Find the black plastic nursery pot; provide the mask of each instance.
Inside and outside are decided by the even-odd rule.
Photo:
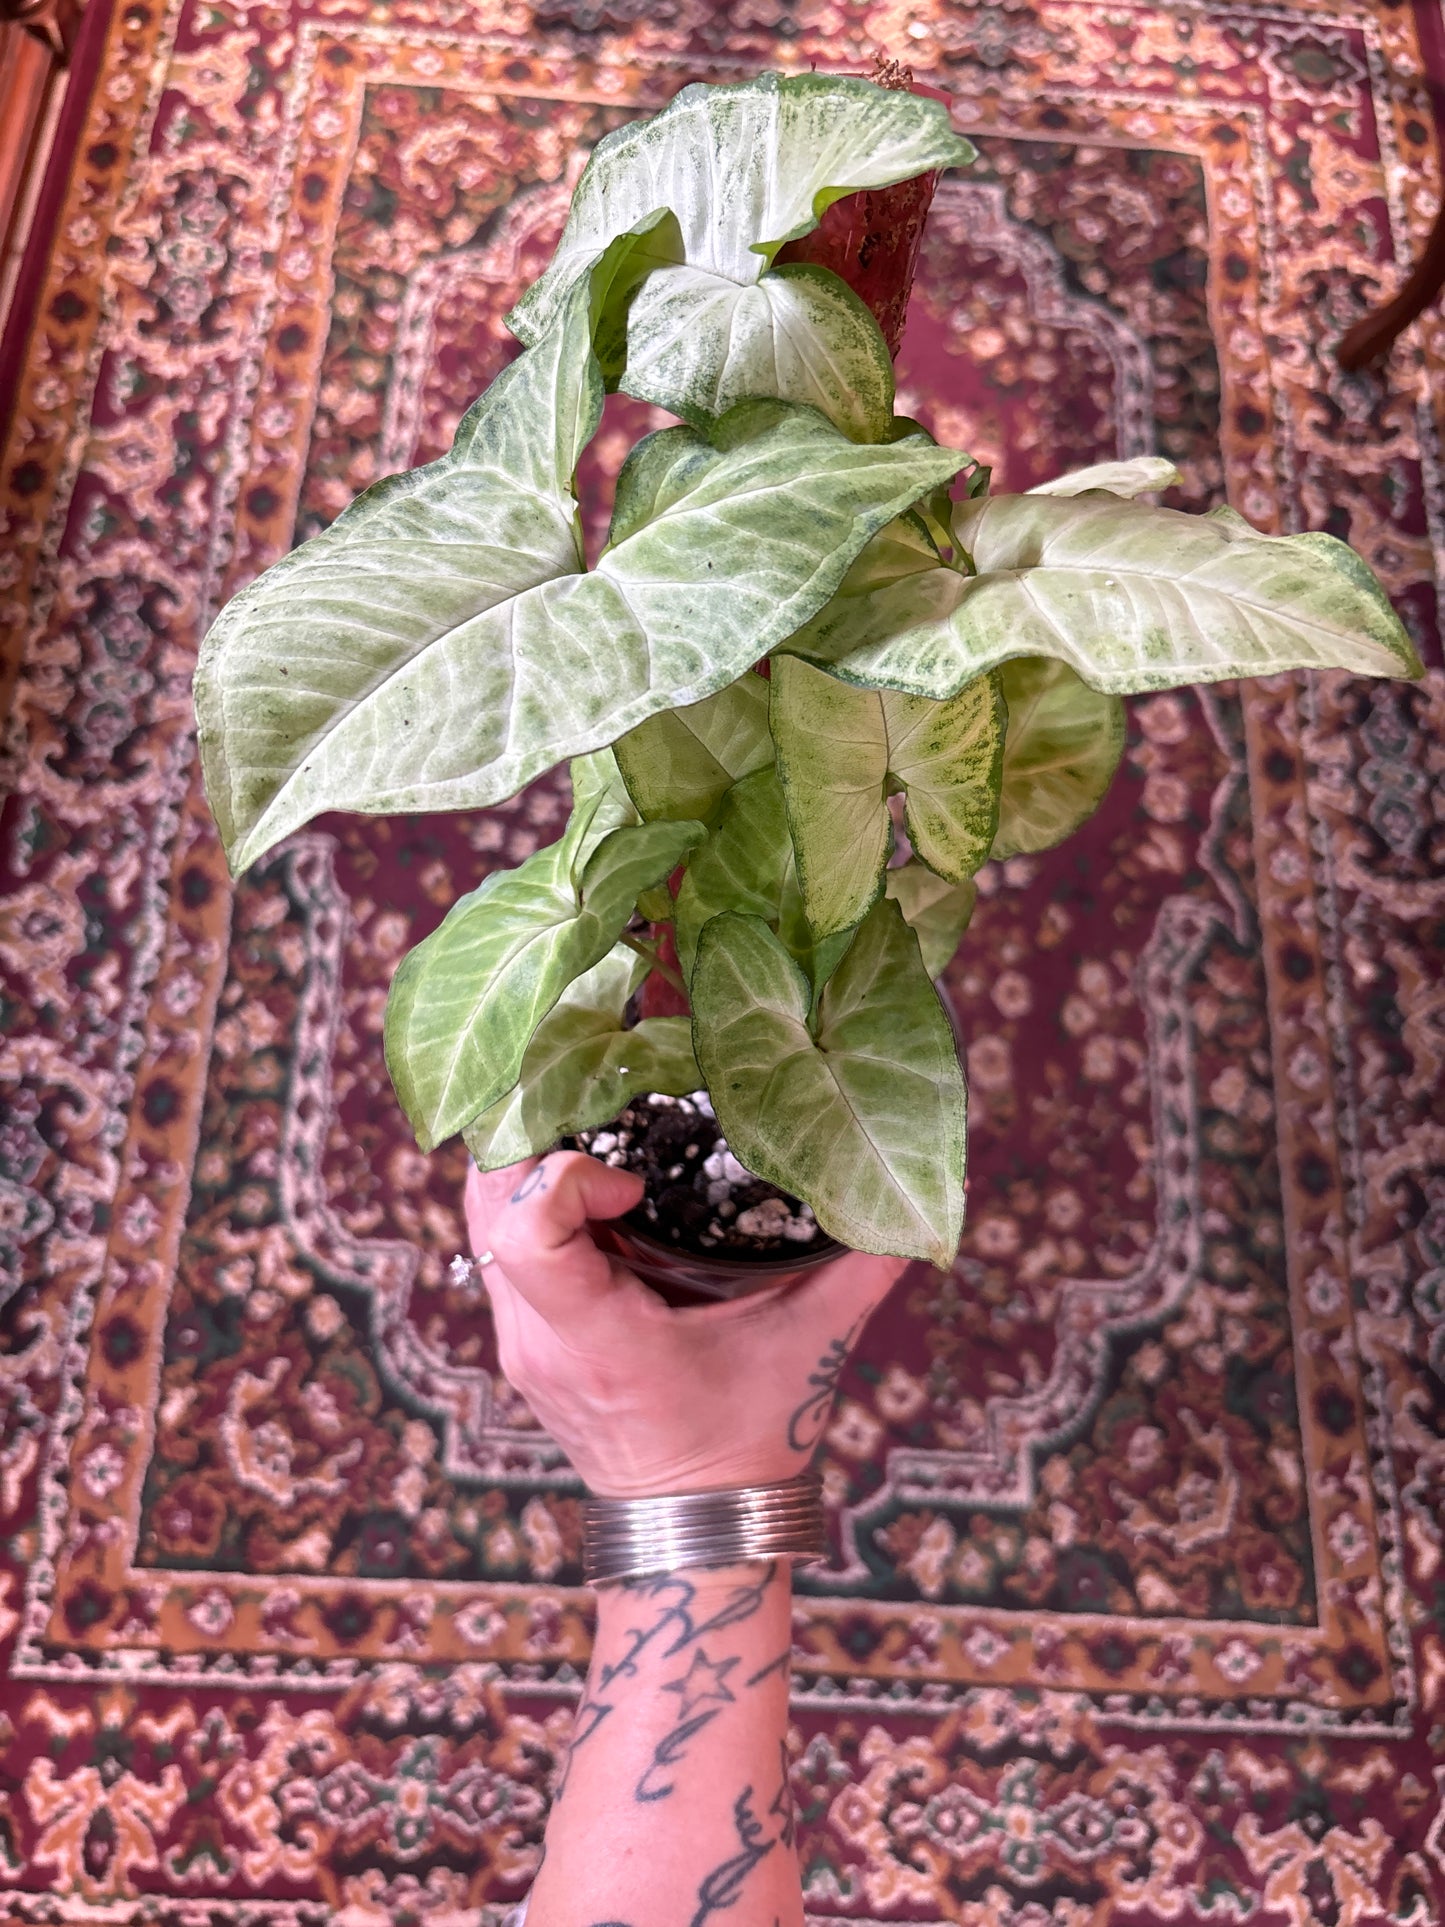
[[[735,1299],[789,1283],[846,1252],[849,1248],[820,1229],[807,1206],[779,1187],[757,1178],[732,1156],[703,1091],[686,1098],[640,1095],[609,1123],[568,1139],[569,1145],[641,1175],[648,1187],[641,1204],[625,1217],[592,1226],[595,1242],[621,1259],[668,1302],[679,1306]],[[961,1051],[964,1043],[958,1011],[941,976],[934,985]]]
[[[783,1284],[840,1254],[845,1248],[821,1229],[806,1204],[747,1170],[732,1156],[703,1091],[687,1097],[639,1095],[609,1124],[580,1134],[572,1141],[577,1148],[642,1177],[646,1187],[642,1202],[627,1217],[594,1226],[594,1236],[671,1303],[686,1304],[731,1299]]]
[[[664,1243],[624,1220],[593,1225],[595,1242],[619,1258],[671,1305],[678,1307],[737,1299],[769,1288],[789,1285],[810,1271],[842,1255],[846,1248],[821,1233],[818,1248],[797,1259],[721,1259],[708,1254],[694,1254]]]

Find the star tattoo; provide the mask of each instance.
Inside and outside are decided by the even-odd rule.
[[[716,1664],[709,1661],[703,1648],[694,1653],[687,1675],[667,1684],[661,1690],[678,1693],[682,1699],[678,1720],[688,1720],[698,1705],[711,1700],[730,1702],[736,1697],[726,1685],[727,1676],[739,1662],[735,1656]]]

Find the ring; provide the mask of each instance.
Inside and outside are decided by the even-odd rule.
[[[496,1262],[493,1254],[488,1250],[472,1258],[459,1254],[453,1258],[449,1270],[453,1284],[460,1289],[481,1283],[480,1274],[487,1266]]]

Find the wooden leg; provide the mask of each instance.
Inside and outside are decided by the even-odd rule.
[[[0,332],[5,322],[64,93],[65,72],[75,45],[84,0],[0,0]]]
[[[60,102],[63,76],[47,41],[0,15],[0,324],[4,323],[43,172],[44,163]]]
[[[1365,317],[1345,334],[1336,353],[1340,366],[1352,373],[1385,356],[1401,332],[1418,316],[1445,287],[1445,199],[1443,199],[1430,236],[1414,270],[1396,296],[1378,312]]]

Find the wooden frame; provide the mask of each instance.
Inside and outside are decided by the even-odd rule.
[[[0,0],[0,330],[8,317],[25,245],[30,231],[65,92],[66,77],[81,18],[80,0]]]

